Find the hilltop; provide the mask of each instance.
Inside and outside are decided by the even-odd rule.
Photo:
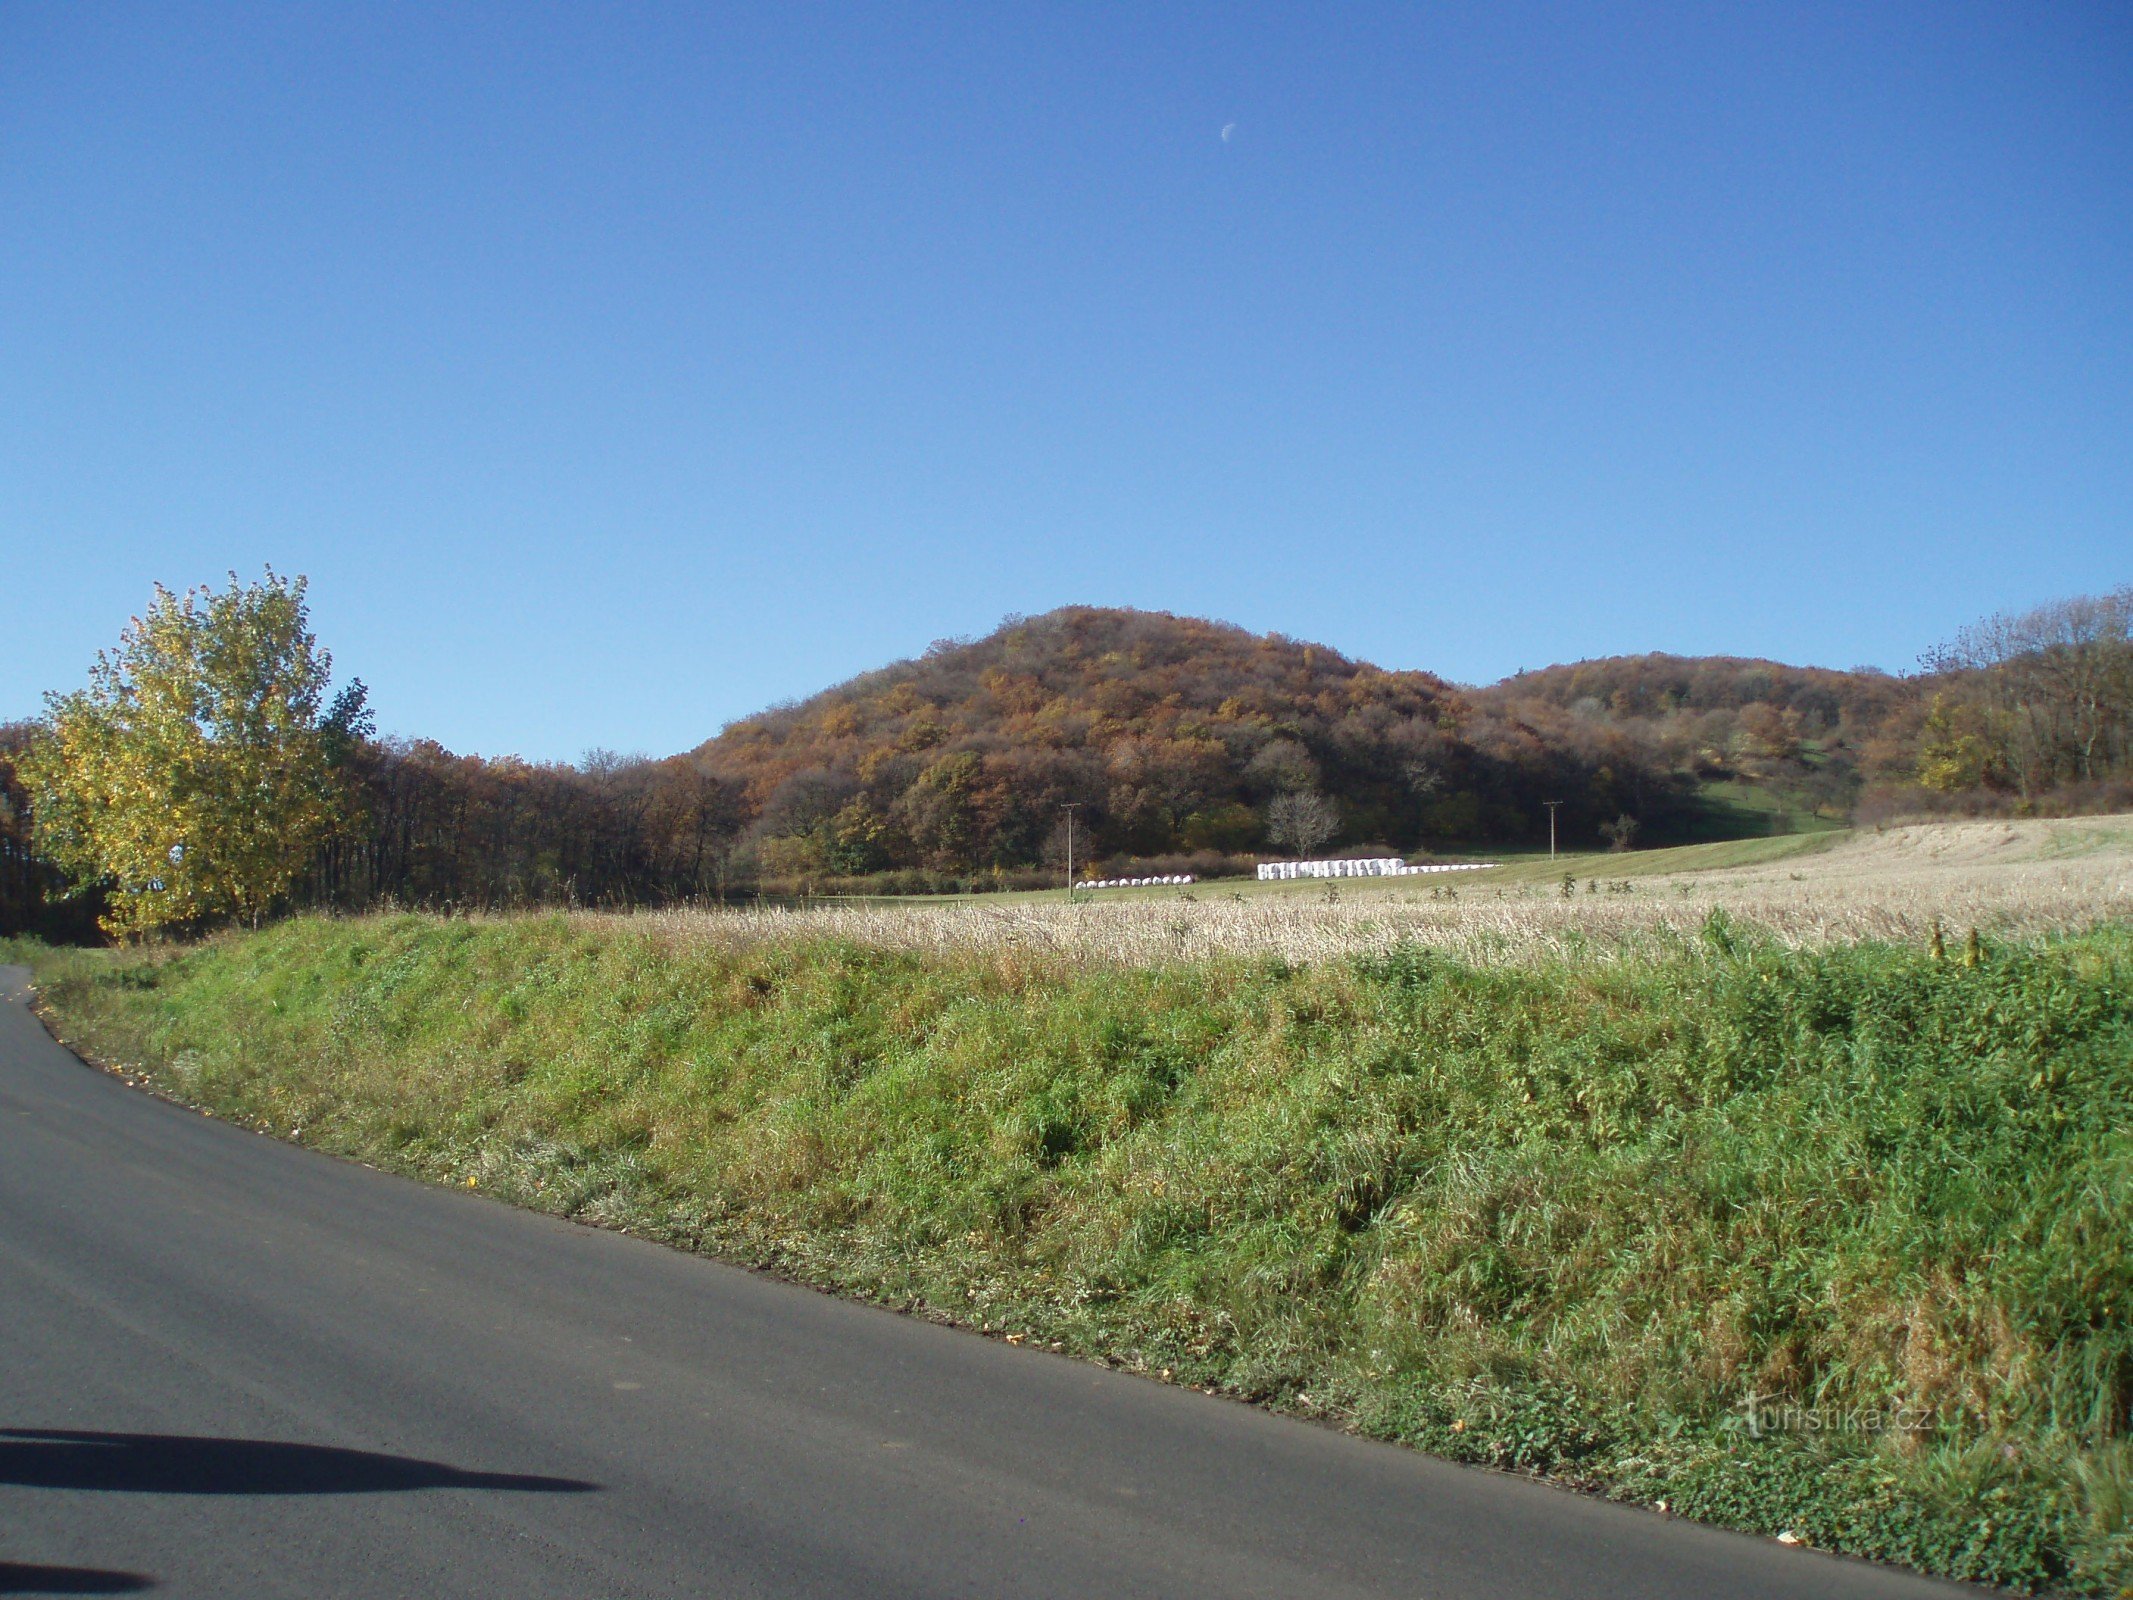
[[[1491,686],[1467,691],[1478,704],[1518,710],[1543,705],[1626,721],[1657,721],[1684,715],[1736,714],[1761,706],[1819,735],[1837,735],[1861,745],[1916,698],[1917,681],[1865,666],[1844,670],[1792,665],[1767,659],[1718,655],[1694,657],[1653,652],[1591,659],[1517,673]]]
[[[1008,623],[979,641],[944,641],[925,653],[733,725],[693,753],[702,768],[740,789],[767,872],[854,875],[901,867],[1020,866],[1058,855],[1063,806],[1077,805],[1091,854],[1152,855],[1371,841],[1412,848],[1438,841],[1526,837],[1545,822],[1541,799],[1565,800],[1564,825],[1585,836],[1622,813],[1664,809],[1679,798],[1668,778],[1620,743],[1551,740],[1425,672],[1386,670],[1319,645],[1168,613],[1075,606]],[[1315,836],[1295,823],[1317,804],[1325,817]]]

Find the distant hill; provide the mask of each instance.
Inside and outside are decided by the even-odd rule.
[[[1094,854],[1138,855],[1280,847],[1284,796],[1320,796],[1330,803],[1333,832],[1321,844],[1378,842],[1400,847],[1545,834],[1545,799],[1565,801],[1563,825],[1581,838],[1623,813],[1665,813],[1683,804],[1683,788],[1625,743],[1603,737],[1556,742],[1427,673],[1384,670],[1322,646],[1167,613],[1074,606],[1009,623],[977,642],[944,641],[924,654],[733,725],[693,753],[696,763],[742,792],[768,872],[852,875],[903,867],[1022,866],[1057,854],[1064,806],[1075,805]]]
[[[1724,656],[1689,657],[1655,652],[1593,659],[1523,672],[1472,694],[1482,703],[1511,705],[1537,700],[1567,708],[1588,703],[1617,717],[1657,718],[1680,712],[1739,711],[1757,703],[1796,712],[1827,728],[1848,719],[1861,724],[1879,723],[1912,694],[1907,681],[1868,666],[1843,670],[1793,666],[1765,659]]]
[[[1860,667],[1846,671],[1727,656],[1693,657],[1653,653],[1589,660],[1521,673],[1469,695],[1476,707],[1518,720],[1551,740],[1575,739],[1581,729],[1603,724],[1638,746],[1644,762],[1696,783],[1699,805],[1676,831],[1707,838],[1835,824],[1849,815],[1870,778],[1908,775],[1912,767],[1931,682]]]

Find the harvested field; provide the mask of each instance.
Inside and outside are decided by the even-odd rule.
[[[1398,880],[1264,886],[1274,894],[1214,883],[1156,898],[1088,900],[1070,907],[1058,899],[981,897],[963,901],[832,906],[802,910],[690,910],[635,914],[625,919],[682,940],[749,945],[809,942],[826,937],[892,950],[938,953],[984,950],[1136,965],[1220,955],[1258,955],[1303,963],[1417,943],[1486,963],[1617,953],[1664,946],[1701,929],[1714,912],[1793,947],[1871,939],[1926,944],[1939,926],[1945,939],[2026,937],[2070,932],[2133,918],[2133,816],[1925,824],[1809,838],[1758,863],[1702,866],[1701,861],[1739,859],[1739,847],[1721,846],[1567,858],[1557,868],[1527,860],[1445,884]]]

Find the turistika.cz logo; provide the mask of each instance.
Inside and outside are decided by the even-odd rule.
[[[1938,1417],[1932,1408],[1908,1405],[1847,1407],[1811,1405],[1777,1394],[1765,1395],[1750,1391],[1739,1403],[1740,1416],[1732,1424],[1752,1438],[1778,1433],[1854,1433],[1873,1434],[1927,1431],[1937,1426]]]

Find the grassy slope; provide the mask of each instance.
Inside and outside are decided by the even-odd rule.
[[[1567,873],[1582,879],[1628,879],[1762,865],[1825,852],[1852,836],[1849,830],[1827,830],[1622,852],[1565,854],[1551,862],[1545,853],[1502,857],[1497,867],[1470,875],[1480,886],[1557,881]]]
[[[1699,783],[1697,796],[1708,810],[1707,826],[1720,830],[1719,840],[1746,835],[1759,837],[1828,831],[1846,826],[1843,822],[1808,809],[1766,783],[1740,779]],[[1707,832],[1704,839],[1716,843]]]
[[[45,1000],[68,1038],[221,1115],[396,1169],[786,1271],[809,1281],[1322,1416],[1445,1455],[1549,1474],[1715,1521],[2012,1584],[2115,1594],[2132,1581],[2133,1252],[2133,932],[1989,952],[1977,968],[1877,945],[1782,954],[1713,930],[1671,955],[1568,968],[1477,969],[1419,955],[1294,970],[1261,961],[1136,970],[1059,969],[1017,957],[918,958],[830,944],[773,952],[669,942],[651,930],[544,919],[467,920],[298,921],[176,954],[56,954],[40,961]],[[1745,1433],[1738,1405],[1747,1392],[1931,1420],[1923,1430]]]

